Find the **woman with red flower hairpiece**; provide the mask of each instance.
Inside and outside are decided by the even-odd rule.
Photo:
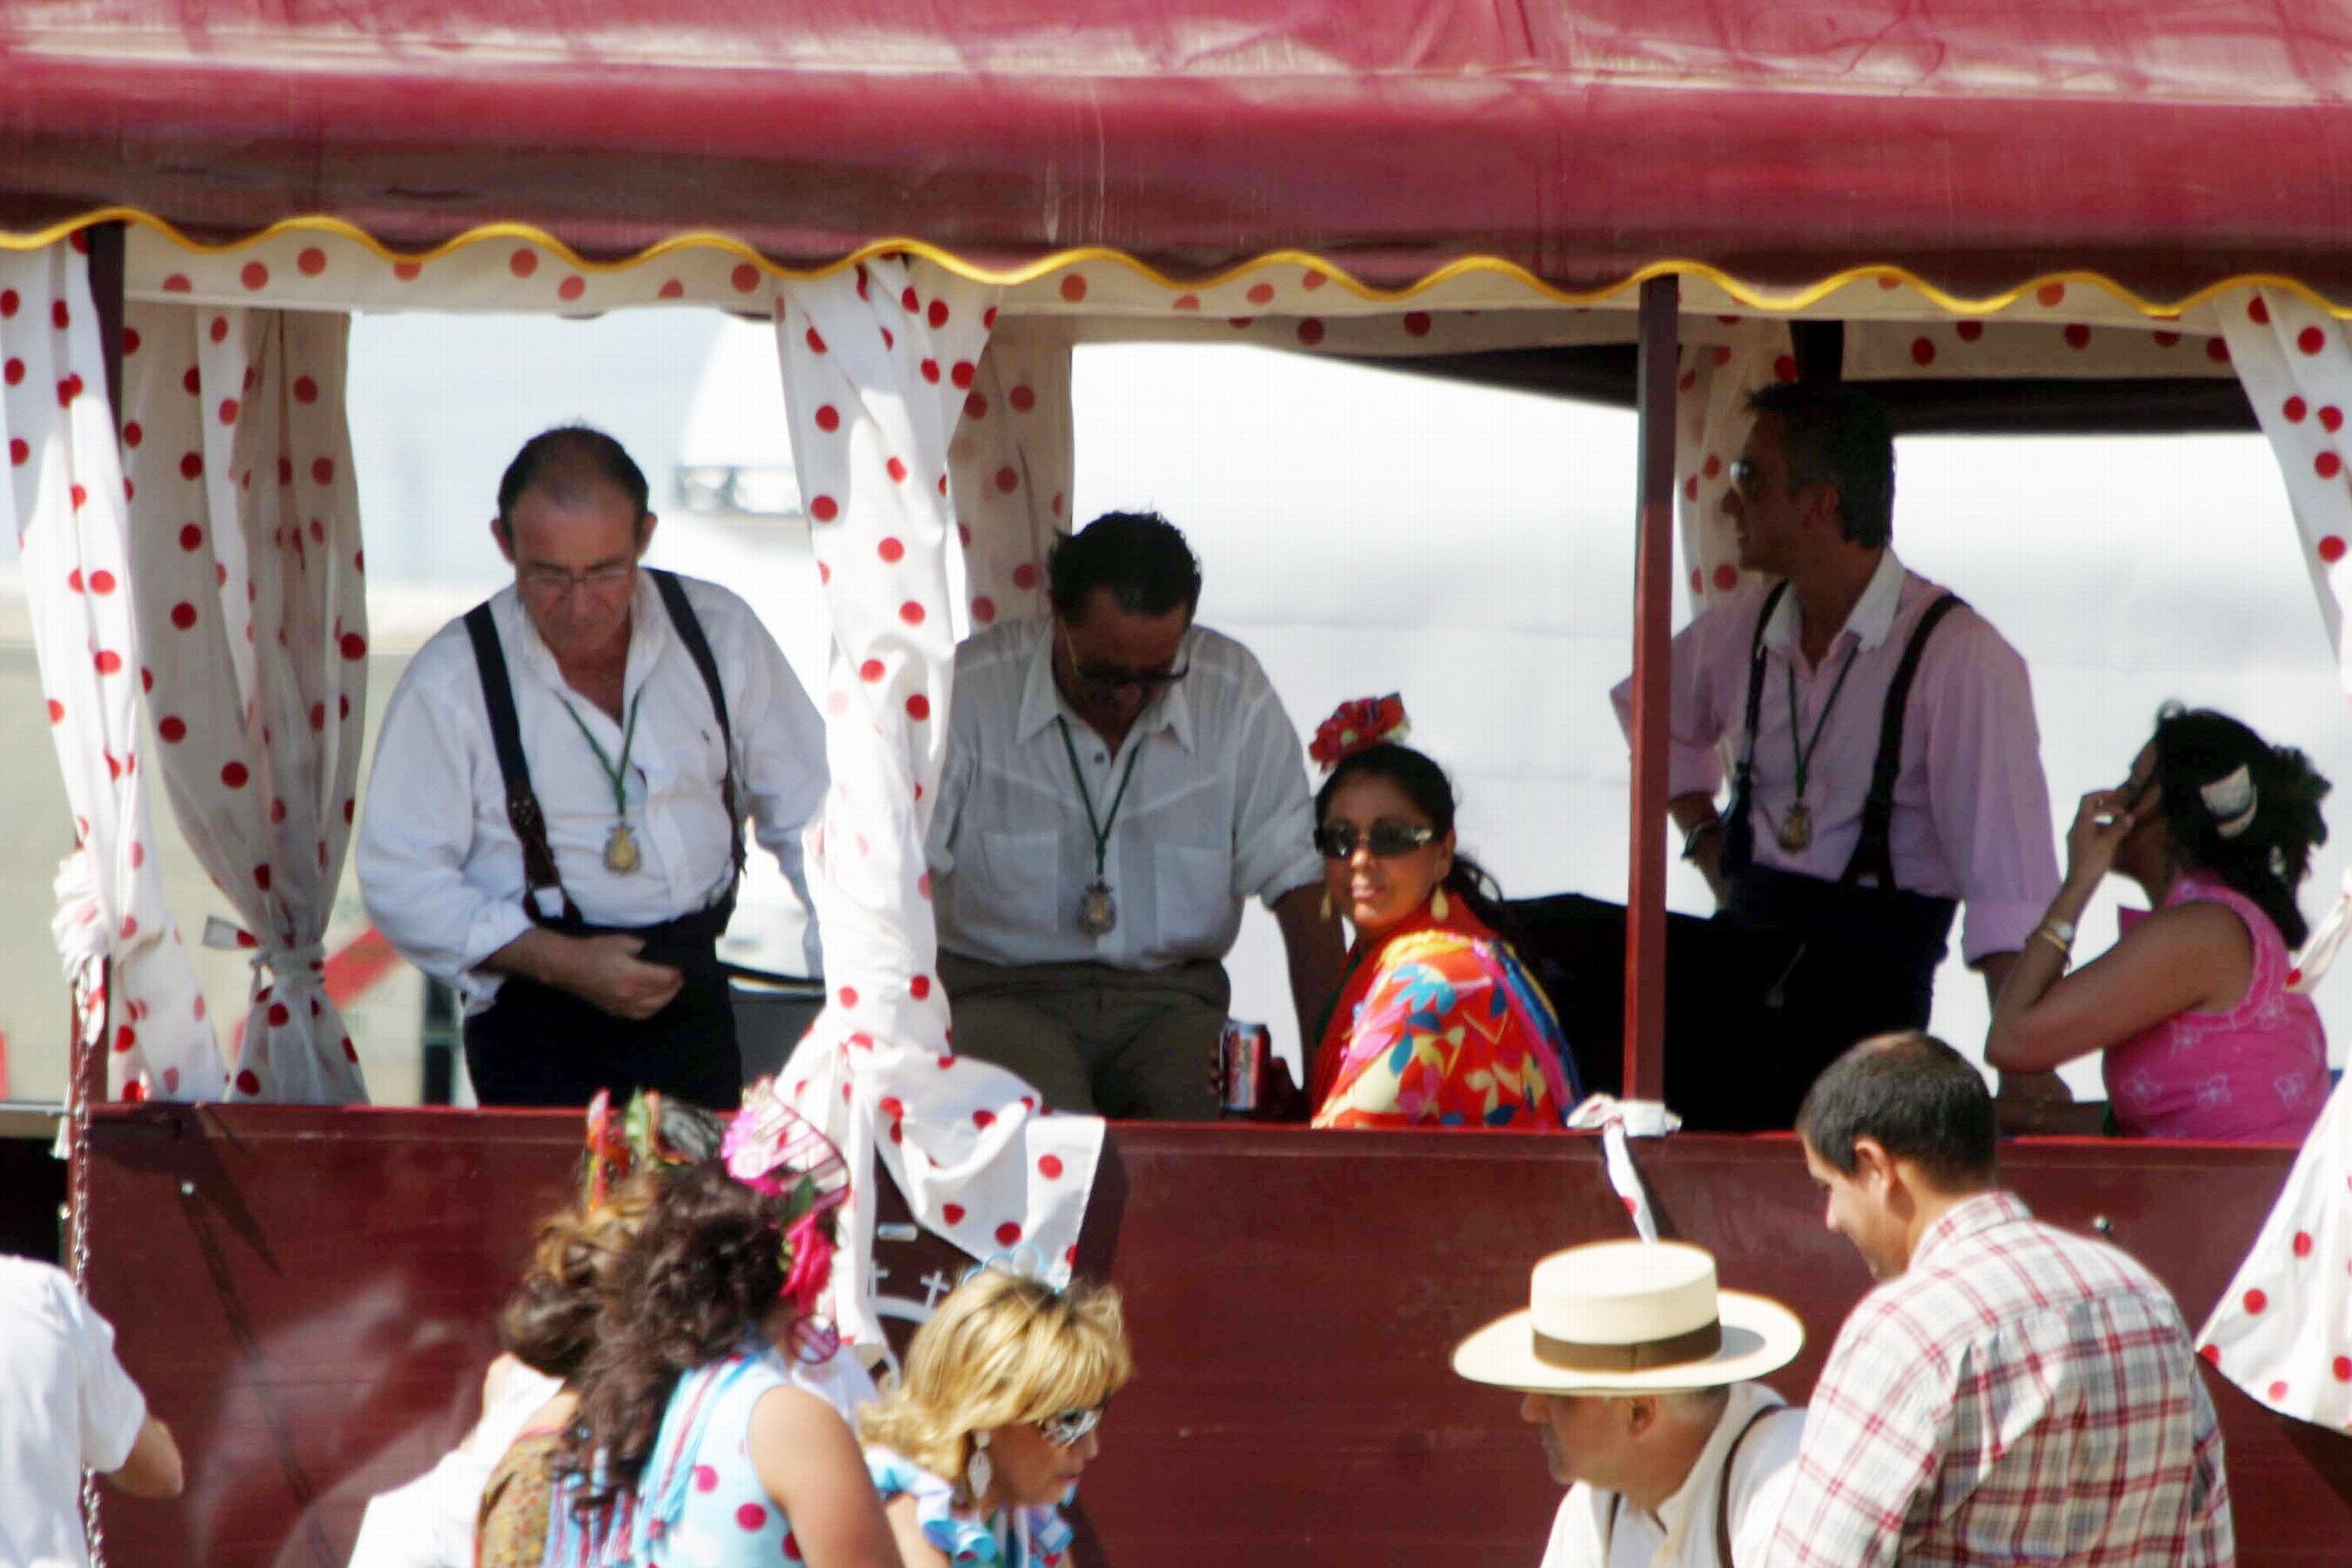
[[[1454,795],[1442,768],[1423,753],[1397,742],[1407,725],[1399,698],[1345,703],[1318,732],[1313,752],[1330,773],[1317,799],[1317,843],[1325,858],[1328,895],[1358,932],[1340,992],[1323,1028],[1309,1096],[1318,1128],[1486,1127],[1525,1130],[1559,1129],[1578,1098],[1572,1058],[1547,998],[1496,926],[1507,923],[1485,872],[1454,847]]]
[[[668,1177],[617,1270],[612,1298],[583,1376],[578,1415],[562,1458],[569,1489],[558,1500],[546,1562],[611,1568],[686,1562],[718,1568],[800,1561],[816,1568],[896,1568],[897,1554],[856,1437],[833,1405],[798,1385],[783,1355],[814,1360],[832,1354],[835,1341],[810,1314],[830,1270],[829,1215],[846,1194],[845,1167],[828,1140],[782,1105],[765,1083],[750,1089],[719,1154]]]

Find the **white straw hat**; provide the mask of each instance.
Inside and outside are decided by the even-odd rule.
[[[1792,1361],[1804,1342],[1803,1324],[1789,1309],[1765,1297],[1718,1289],[1714,1258],[1701,1247],[1682,1243],[1622,1240],[1583,1245],[1547,1256],[1532,1270],[1530,1305],[1479,1329],[1454,1350],[1452,1366],[1460,1376],[1483,1384],[1539,1393],[1604,1394],[1687,1390],[1723,1385],[1768,1374]]]

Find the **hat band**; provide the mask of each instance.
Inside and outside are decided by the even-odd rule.
[[[1677,1366],[1709,1359],[1722,1349],[1722,1332],[1719,1320],[1712,1320],[1694,1330],[1666,1338],[1626,1343],[1592,1343],[1559,1339],[1531,1329],[1536,1357],[1548,1365],[1576,1372],[1634,1372]]]

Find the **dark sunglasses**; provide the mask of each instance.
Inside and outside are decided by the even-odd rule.
[[[1107,690],[1134,687],[1150,690],[1172,685],[1182,680],[1189,672],[1189,664],[1157,669],[1135,669],[1111,664],[1077,664],[1074,662],[1073,670],[1077,680],[1091,688]]]
[[[1064,1411],[1034,1423],[1035,1427],[1050,1445],[1066,1449],[1081,1442],[1099,1426],[1107,1411],[1107,1403],[1091,1407]]]
[[[1346,859],[1352,857],[1360,842],[1375,858],[1387,858],[1404,855],[1432,843],[1440,834],[1428,825],[1414,825],[1384,818],[1372,824],[1368,832],[1360,834],[1355,824],[1343,821],[1324,824],[1318,828],[1313,838],[1317,847],[1327,859]]]

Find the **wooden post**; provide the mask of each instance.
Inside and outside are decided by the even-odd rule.
[[[126,226],[119,221],[94,225],[87,230],[89,279],[100,337],[107,396],[118,439],[123,422],[123,354],[126,277]],[[112,976],[110,961],[101,961],[94,1005],[100,1015],[94,1028],[82,1017],[79,1005],[73,1008],[76,1024],[69,1068],[77,1079],[82,1108],[108,1101],[108,1041],[111,1037]],[[73,1144],[74,1158],[81,1159],[79,1128]]]
[[[1640,418],[1636,564],[1631,731],[1631,824],[1627,920],[1623,1097],[1662,1098],[1665,984],[1669,671],[1673,577],[1678,282],[1665,276],[1643,283],[1640,301],[1636,406]]]

